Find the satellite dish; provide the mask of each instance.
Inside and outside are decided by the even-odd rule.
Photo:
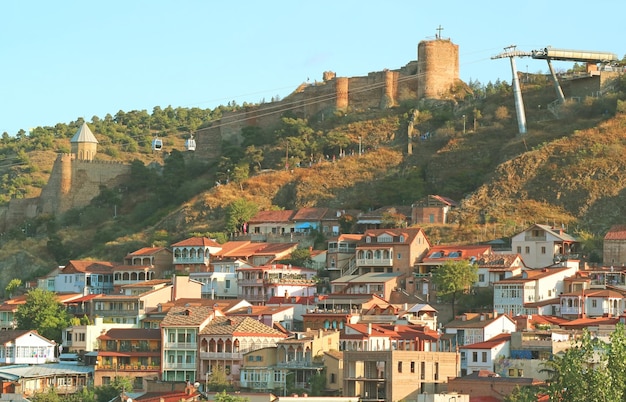
[[[194,385],[194,386],[197,390],[200,386],[200,383],[199,382],[195,382]]]
[[[131,397],[127,398],[126,402],[133,402],[131,398],[129,398]]]

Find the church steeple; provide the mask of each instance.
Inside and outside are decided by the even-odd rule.
[[[71,151],[75,156],[77,160],[86,160],[90,161],[94,159],[97,151],[97,146],[98,142],[91,130],[89,128],[85,121],[71,140]]]

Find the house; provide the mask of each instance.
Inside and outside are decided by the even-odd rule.
[[[411,226],[412,210],[410,206],[385,206],[372,211],[359,213],[357,217],[356,226],[362,230],[379,229],[389,225],[407,227]]]
[[[258,349],[276,346],[279,341],[286,338],[285,334],[254,319],[246,317],[229,316],[231,317],[216,317],[201,329],[198,334],[199,352],[198,365],[201,375],[207,376],[218,370],[223,372],[228,379],[238,385],[240,377],[240,372],[243,362],[243,354]]]
[[[357,270],[356,261],[356,250],[357,246],[361,241],[364,235],[356,234],[342,234],[328,241],[326,257],[326,270],[329,274],[330,281],[345,275],[349,272],[353,272]]]
[[[276,346],[258,348],[243,354],[242,364],[240,369],[239,380],[240,387],[245,390],[258,393],[265,392],[271,392],[275,390],[281,389],[285,390],[282,394],[286,394],[286,372],[275,370],[277,358]]]
[[[470,395],[470,401],[474,400],[481,401],[502,401],[513,392],[516,388],[533,387],[537,388],[546,384],[542,381],[527,377],[522,377],[512,378],[502,377],[492,371],[483,370],[474,372],[469,375],[450,379],[448,383],[448,392],[456,392]]]
[[[227,258],[213,259],[208,272],[195,272],[189,274],[190,278],[202,283],[202,298],[213,299],[236,299],[238,290],[236,270],[240,268],[252,268],[252,265],[239,258]]]
[[[412,275],[415,267],[431,246],[422,228],[402,228],[400,229],[369,229],[364,232],[362,240],[356,247],[356,265],[354,269],[350,269],[347,274],[357,273],[362,274],[371,272],[380,273],[394,273],[399,272],[408,276]]]
[[[318,273],[313,269],[297,267],[283,264],[273,264],[257,266],[237,268],[237,277],[238,295],[253,304],[262,305],[266,303],[271,297],[279,295],[290,296],[306,296],[315,294],[315,288],[316,282],[313,277]]]
[[[466,345],[460,347],[461,359],[461,376],[484,370],[494,371],[494,363],[499,359],[510,357],[510,345],[511,333],[501,333],[485,341],[472,344]]]
[[[295,211],[290,220],[294,223],[295,233],[305,233],[307,234],[314,230],[322,233],[322,221],[325,215],[329,212],[329,208],[323,208],[309,207],[307,208],[301,208]],[[338,227],[337,232],[338,234]]]
[[[324,366],[324,353],[333,350],[339,350],[340,336],[340,332],[335,330],[309,330],[301,332],[296,332],[295,336],[279,340],[276,345],[276,349],[277,357],[275,370],[283,372],[285,378],[288,372],[293,373],[294,387],[309,389],[312,378],[317,374],[322,373]]]
[[[120,285],[121,286],[138,283],[152,280],[158,278],[152,266],[146,265],[118,265],[113,268],[113,281],[114,293],[119,292]]]
[[[417,400],[419,394],[427,393],[431,394],[445,391],[449,378],[457,377],[460,372],[460,363],[459,354],[455,352],[434,352],[403,350],[385,350],[381,351],[344,351],[343,395],[356,395],[362,400],[382,400],[386,401]]]
[[[158,378],[161,370],[161,329],[111,328],[98,337],[98,350],[89,354],[95,359],[94,386],[100,386],[110,384],[111,380],[118,376],[129,377],[132,381],[134,390],[146,390],[146,384],[144,380]]]
[[[406,303],[398,314],[398,319],[406,321],[407,324],[421,325],[429,328],[435,332],[438,328],[438,311],[428,304],[420,303],[410,305]]]
[[[343,352],[335,350],[331,350],[324,353],[323,361],[325,366],[326,384],[326,388],[324,391],[325,395],[341,396],[343,387]]]
[[[347,323],[357,323],[360,319],[362,310],[367,309],[379,303],[387,303],[385,300],[373,294],[330,294],[323,297],[317,295],[315,302],[303,317],[303,324],[304,328],[315,329],[343,329]]]
[[[476,286],[481,287],[490,287],[496,282],[521,274],[522,269],[526,268],[520,254],[515,254],[495,253],[481,256],[476,260],[478,279]]]
[[[406,277],[402,272],[371,272],[358,275],[347,275],[332,281],[331,282],[331,293],[335,294],[340,293],[348,295],[368,295],[375,294],[382,299],[387,300],[392,292],[397,288],[401,287]]]
[[[516,323],[507,315],[495,313],[464,313],[445,325],[445,338],[449,340],[452,345],[463,346],[483,342],[503,333],[510,333],[516,331]]]
[[[626,225],[620,224],[616,225],[613,225],[606,233],[603,240],[603,262],[608,265],[615,266],[622,266],[626,265]]]
[[[418,263],[418,277],[423,276],[429,276],[437,268],[442,265],[447,261],[466,261],[470,263],[475,263],[480,259],[492,255],[492,250],[490,245],[448,245],[446,246],[431,246],[428,251]]]
[[[413,203],[411,209],[412,225],[425,224],[444,224],[449,223],[449,213],[459,205],[456,202],[449,198],[438,195],[428,195],[428,196]]]
[[[0,368],[0,381],[2,382],[3,394],[17,394],[29,398],[36,394],[46,393],[53,390],[60,395],[73,394],[78,392],[92,382],[93,372],[93,367],[71,364],[65,364],[59,363],[55,364],[25,365],[25,364],[3,366]],[[15,400],[11,396],[11,400]]]
[[[222,249],[221,245],[211,239],[204,237],[192,237],[173,244],[171,245],[173,254],[173,264],[175,272],[182,272],[186,273],[197,272],[207,272],[212,256]]]
[[[253,241],[267,241],[268,237],[275,237],[287,235],[295,231],[295,224],[291,219],[291,218],[295,212],[294,210],[272,210],[268,211],[260,211],[252,218],[247,223],[247,231]]]
[[[534,224],[525,230],[512,236],[511,240],[512,252],[521,255],[526,266],[530,268],[541,268],[549,266],[561,261],[565,261],[571,259],[580,259],[580,242],[568,234],[561,228],[557,228],[546,225]]]
[[[6,365],[15,364],[25,364],[38,365],[52,362],[56,362],[55,352],[56,344],[53,340],[50,340],[42,336],[35,330],[23,330],[12,329],[0,331],[0,364]]]
[[[513,315],[526,314],[537,314],[537,307],[534,303],[551,301],[553,299],[557,299],[559,294],[564,293],[564,279],[575,274],[578,266],[578,261],[566,261],[558,266],[554,266],[541,269],[526,269],[519,275],[513,276],[495,283],[494,284],[494,310],[500,313],[505,313]]]
[[[114,263],[103,261],[71,260],[61,271],[55,278],[55,291],[59,293],[77,293],[85,295],[90,294],[112,294],[114,289],[113,273]]]
[[[92,324],[73,325],[67,328],[62,331],[62,342],[63,350],[69,353],[74,353],[82,357],[87,353],[97,350],[98,338],[105,331],[115,328],[131,328],[135,326],[134,324],[124,324],[111,322],[105,323],[102,317],[95,317]]]
[[[216,316],[222,316],[221,312],[208,306],[172,306],[161,322],[162,353],[161,358],[161,381],[188,381],[192,383],[205,380],[207,371],[205,366],[204,371],[198,371],[200,359],[198,348],[200,331],[204,329]]]
[[[124,257],[124,264],[134,266],[150,266],[155,274],[155,278],[170,278],[173,273],[173,253],[168,247],[145,247],[128,254]]]
[[[305,296],[275,296],[270,298],[266,304],[266,306],[288,306],[293,308],[292,328],[285,327],[286,330],[300,331],[304,330],[303,320],[303,316],[309,312],[315,309],[317,301],[328,296],[322,295],[316,294],[317,295]]]
[[[560,304],[560,315],[565,318],[596,317],[615,317],[620,316],[626,307],[626,298],[623,293],[608,289],[584,289],[571,292],[559,294]]]

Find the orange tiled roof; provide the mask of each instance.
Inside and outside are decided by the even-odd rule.
[[[173,244],[172,243],[172,247],[192,247],[196,246],[209,247],[221,247],[221,245],[213,240],[206,237],[192,237]]]
[[[127,257],[134,256],[147,256],[155,254],[160,251],[165,250],[165,251],[169,251],[167,248],[163,247],[145,247],[135,251],[128,254],[127,253]]]
[[[321,220],[325,216],[328,211],[328,208],[319,208],[311,207],[309,208],[301,208],[295,212],[291,219],[293,221],[302,221]]]
[[[512,335],[508,333],[503,333],[495,336],[489,340],[472,344],[465,345],[459,348],[464,349],[491,349],[510,340]]]
[[[269,211],[259,211],[248,223],[256,224],[257,223],[289,223],[291,217],[295,212],[292,210],[271,210]]]
[[[286,337],[284,334],[256,320],[249,317],[241,317],[233,316],[231,317],[216,317],[199,333],[202,335],[220,335],[243,336],[248,335],[258,337],[268,336],[271,337]]]
[[[70,260],[68,264],[62,269],[61,273],[65,274],[81,272],[82,273],[88,272],[93,273],[112,273],[114,265],[116,264],[106,261],[74,260]]]
[[[620,225],[613,225],[606,234],[604,238],[604,240],[626,240],[626,225]]]
[[[206,306],[172,306],[161,322],[161,326],[182,326],[197,327],[208,322],[214,314],[213,308]]]

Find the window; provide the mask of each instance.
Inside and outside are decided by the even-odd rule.
[[[597,307],[597,301],[596,299],[592,299],[592,307],[595,308]]]
[[[483,274],[479,274],[479,278],[478,281],[480,282],[484,282],[485,280],[485,275]]]
[[[398,362],[398,373],[402,373],[402,362]]]
[[[397,259],[401,259],[402,258],[402,254],[401,253],[397,253]]]
[[[543,246],[541,248],[541,254],[546,254],[546,248],[547,247]]]
[[[482,352],[482,362],[487,362],[487,352]]]
[[[330,382],[333,384],[337,383],[336,382],[336,377],[335,373],[331,373],[330,376]]]
[[[425,377],[426,366],[425,362],[421,362],[420,367],[420,376],[422,380],[426,378]]]
[[[472,355],[472,362],[478,362],[478,352],[473,352]]]
[[[410,364],[410,371],[411,373],[415,373],[415,362],[411,361]]]
[[[225,282],[225,287],[226,289],[230,289],[231,285],[231,281],[228,279],[226,279]]]
[[[525,247],[525,252],[526,254],[530,254],[530,247],[528,246]]]
[[[517,253],[520,254],[521,254],[522,251],[521,246],[517,246]]]

